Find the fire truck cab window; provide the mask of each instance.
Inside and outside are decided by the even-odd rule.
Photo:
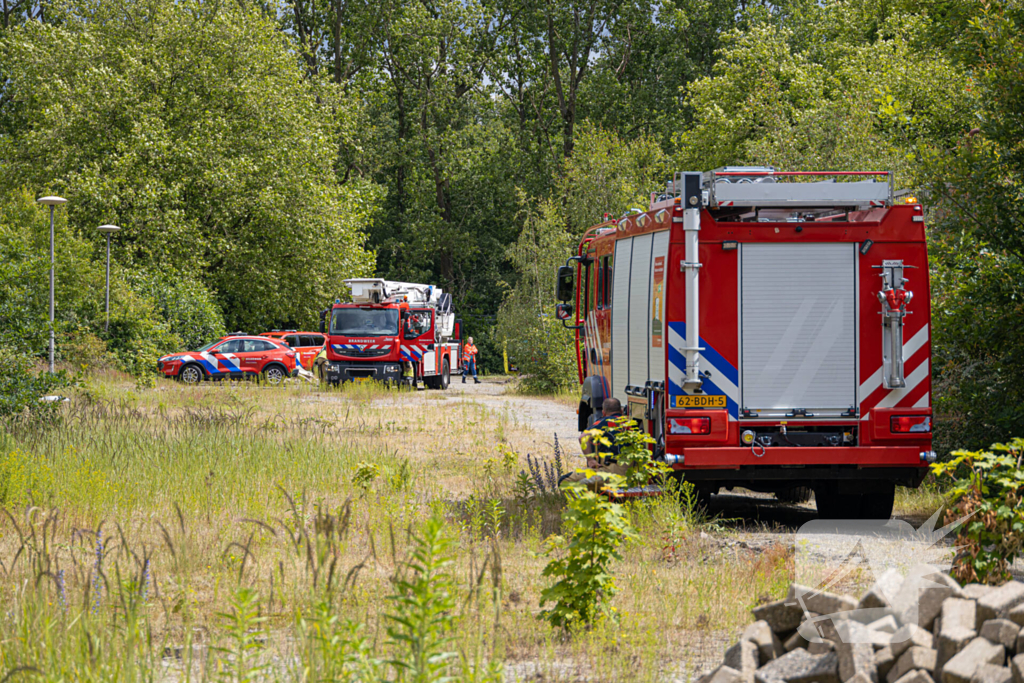
[[[332,315],[330,331],[331,335],[354,336],[375,336],[398,335],[399,313],[397,309],[379,309],[343,308],[334,310]]]
[[[405,328],[405,338],[417,338],[429,332],[432,326],[431,321],[431,312],[427,310],[411,311],[410,310]]]

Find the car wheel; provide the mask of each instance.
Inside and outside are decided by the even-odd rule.
[[[272,385],[281,385],[286,377],[284,369],[277,365],[273,365],[263,372],[265,381]]]
[[[198,365],[193,364],[184,366],[179,373],[179,379],[184,383],[190,385],[197,385],[203,381],[204,375],[203,371]]]
[[[441,376],[439,380],[439,385],[440,389],[445,390],[449,387],[450,383],[450,370],[449,361],[445,359],[442,366],[442,372]]]

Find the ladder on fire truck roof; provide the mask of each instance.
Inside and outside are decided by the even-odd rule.
[[[452,304],[451,295],[446,293],[440,288],[425,284],[409,283],[394,281],[389,281],[379,278],[351,278],[343,281],[351,288],[353,303],[384,303],[389,301],[393,303],[403,301],[413,304],[438,309],[439,313],[451,313]]]
[[[839,207],[864,209],[892,206],[894,201],[892,174],[887,171],[805,172],[780,172],[768,167],[726,167],[702,173],[702,204],[709,209],[760,208],[775,208],[779,209]],[[683,188],[683,173],[676,173],[666,187],[665,200],[681,196]],[[828,178],[824,180],[798,181],[797,178]],[[865,178],[861,180],[845,180],[853,178]]]

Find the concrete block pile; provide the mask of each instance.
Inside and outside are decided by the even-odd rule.
[[[860,598],[820,591],[793,583],[786,598],[753,609],[754,622],[745,629],[739,641],[727,650],[721,665],[698,679],[697,683],[1024,683],[1024,583],[1011,581],[999,587],[971,584],[964,586],[930,566],[921,565],[904,576],[894,571],[887,572]]]

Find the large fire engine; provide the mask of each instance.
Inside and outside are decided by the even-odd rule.
[[[388,281],[381,279],[348,279],[343,282],[351,289],[352,303],[335,302],[332,308],[321,313],[321,332],[327,334],[326,361],[323,366],[323,379],[332,384],[353,381],[375,380],[393,384],[408,383],[414,386],[421,379],[428,388],[447,390],[452,372],[459,371],[459,325],[453,312],[451,295],[432,285]]]
[[[558,277],[558,317],[576,329],[581,395],[579,429],[593,425],[605,397],[616,397],[656,440],[655,452],[706,499],[721,487],[739,486],[792,500],[813,489],[820,515],[833,518],[886,518],[891,514],[895,485],[918,487],[935,456],[931,448],[929,277],[922,206],[910,197],[895,202],[890,173],[883,172],[783,173],[768,167],[732,167],[705,173],[677,173],[662,194],[652,195],[650,207],[590,228]]]

